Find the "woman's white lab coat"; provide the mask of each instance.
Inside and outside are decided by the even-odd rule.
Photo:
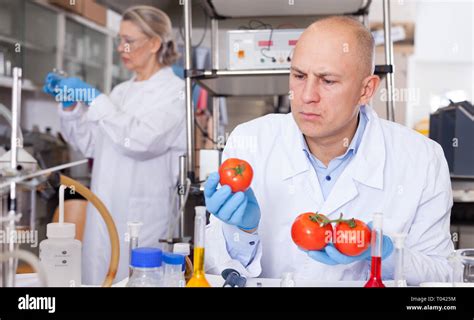
[[[170,213],[170,198],[177,181],[178,169],[178,157],[185,152],[185,121],[184,82],[175,75],[170,67],[164,67],[146,81],[136,82],[132,80],[117,85],[109,96],[102,94],[93,101],[90,107],[79,104],[73,112],[66,112],[59,108],[61,123],[61,133],[70,144],[81,151],[85,156],[94,159],[92,174],[91,189],[104,203],[111,213],[117,228],[120,240],[120,262],[116,280],[120,280],[128,276],[128,262],[127,221],[139,221],[143,223],[140,233],[140,246],[158,246],[158,240],[167,236]],[[89,203],[83,243],[82,278],[84,284],[101,284],[107,272],[110,259],[110,245],[106,227],[100,215],[93,206]]]
[[[365,280],[369,272],[369,262],[361,261],[346,265],[329,266],[311,259],[292,242],[290,231],[293,221],[301,213],[318,211],[335,220],[341,212],[347,217],[353,217],[369,222],[374,212],[382,212],[384,216],[384,233],[390,235],[402,232],[407,234],[405,252],[405,274],[410,285],[426,281],[447,281],[450,274],[450,268],[446,258],[454,250],[450,235],[450,211],[452,204],[452,193],[447,163],[440,146],[435,142],[403,126],[380,119],[370,107],[362,107],[362,112],[367,112],[368,122],[360,146],[355,156],[340,175],[328,198],[324,202],[316,174],[303,151],[301,134],[291,114],[283,115],[272,114],[238,126],[231,135],[224,151],[223,161],[231,156],[247,160],[254,167],[253,189],[260,206],[262,216],[258,229],[258,235],[247,235],[233,227],[224,226],[233,236],[225,238],[221,221],[212,216],[206,232],[206,269],[214,274],[228,267],[232,267],[249,276],[280,278],[285,271],[294,272],[296,278],[326,281],[351,280]],[[242,247],[242,241],[255,241],[256,245],[254,258],[245,266],[229,254],[233,246]],[[393,278],[394,258],[394,253],[382,263],[384,278]]]

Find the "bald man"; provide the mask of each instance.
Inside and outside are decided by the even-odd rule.
[[[394,279],[395,267],[394,243],[405,247],[404,263],[402,272],[409,286],[428,281],[448,281],[451,273],[447,258],[454,249],[449,230],[452,198],[448,167],[441,148],[437,143],[403,126],[380,119],[369,105],[381,79],[374,75],[374,41],[369,31],[356,20],[346,17],[332,17],[315,22],[304,31],[297,43],[293,57],[289,84],[291,104],[291,114],[271,114],[240,125],[231,133],[223,153],[223,159],[240,158],[249,162],[254,170],[254,177],[250,188],[244,192],[232,193],[229,186],[219,186],[219,173],[209,175],[205,188],[206,208],[212,215],[206,234],[206,270],[211,273],[219,273],[226,268],[234,268],[247,277],[280,278],[284,272],[293,272],[297,285],[304,285],[307,280],[328,282],[344,280],[367,281],[371,265],[371,249],[375,249],[382,258],[382,279]],[[330,242],[323,248],[315,248],[304,242],[294,243],[292,239],[292,224],[299,215],[306,212],[318,212],[334,222],[342,212],[344,217],[358,219],[373,227],[370,222],[375,213],[383,213],[383,238],[378,248],[371,248],[362,232],[352,229],[348,238],[334,231],[331,237],[318,240],[324,244]],[[302,220],[311,228],[316,228],[318,217],[313,215],[313,219]],[[304,237],[304,231],[293,230],[295,236]],[[337,244],[354,248],[352,252],[344,250]],[[405,241],[400,241],[399,233],[405,235]]]

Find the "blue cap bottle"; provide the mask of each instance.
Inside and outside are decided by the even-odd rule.
[[[161,250],[157,248],[142,247],[133,249],[131,255],[131,260],[132,274],[127,284],[127,287],[159,287],[163,286],[163,272],[161,267],[162,265],[163,255]]]
[[[162,263],[163,256],[162,251],[158,248],[154,248],[145,247],[141,248],[136,248],[132,250],[131,266],[137,268],[154,268],[161,267]]]

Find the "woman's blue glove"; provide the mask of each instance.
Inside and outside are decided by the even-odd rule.
[[[234,225],[244,230],[253,230],[258,226],[261,214],[257,200],[251,188],[250,188],[244,192],[237,192],[233,194],[230,187],[225,185],[218,189],[217,188],[220,178],[219,173],[215,172],[208,177],[206,182],[204,192],[206,207],[209,212],[227,224]]]
[[[46,75],[44,82],[43,91],[44,92],[53,96],[54,98],[56,95],[55,89],[58,87],[60,81],[65,78],[53,72],[51,72]]]
[[[53,96],[58,102],[62,102],[64,107],[68,107],[79,101],[84,102],[89,105],[101,92],[95,88],[79,79],[80,78],[65,78],[53,73],[48,73],[45,79],[45,83],[43,87],[44,92]]]
[[[371,249],[370,247],[358,256],[350,256],[342,254],[339,250],[336,249],[332,243],[329,243],[323,250],[315,251],[306,251],[308,255],[313,259],[317,261],[328,265],[347,264],[362,260],[371,260]],[[382,260],[388,257],[393,251],[393,244],[391,238],[385,235],[383,236],[382,251]],[[372,229],[372,221],[367,224],[370,230]]]

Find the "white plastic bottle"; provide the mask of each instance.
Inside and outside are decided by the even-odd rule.
[[[47,226],[47,238],[41,242],[39,248],[40,252],[39,257],[47,276],[47,282],[49,287],[81,287],[81,263],[82,245],[80,241],[75,239],[76,226],[72,223],[64,223],[64,190],[66,187],[61,185],[59,195],[59,223],[49,223]]]

